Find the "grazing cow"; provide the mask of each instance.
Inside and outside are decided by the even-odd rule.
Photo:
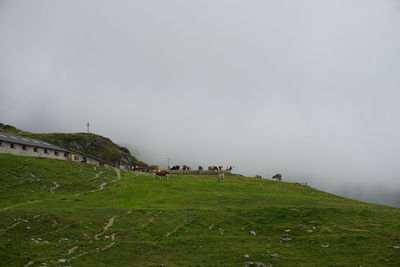
[[[208,170],[214,170],[218,171],[218,169],[219,171],[218,166],[210,166],[209,165]]]
[[[262,176],[258,175],[256,175],[255,178],[262,178]]]
[[[179,165],[175,165],[170,169],[173,170],[179,170],[180,168],[180,166]]]
[[[223,167],[224,166],[218,166],[218,170],[220,170],[221,171]]]
[[[202,166],[198,166],[198,170],[201,171],[203,171],[203,167]]]
[[[279,174],[275,174],[272,178],[274,180],[276,180],[281,181],[282,179],[282,175],[278,173]]]
[[[224,173],[219,173],[217,177],[217,181],[219,182],[223,182],[224,180]]]
[[[230,167],[226,167],[226,170],[233,171],[231,170],[235,167],[231,166],[228,166]]]
[[[139,166],[133,166],[132,169],[133,171],[144,172],[145,169],[143,167]]]
[[[169,175],[169,172],[166,170],[159,170],[155,173],[158,177],[159,175],[160,180],[164,178],[167,179],[168,179]]]
[[[183,165],[182,170],[191,170],[191,167],[187,165]]]
[[[149,167],[148,171],[154,173],[155,173],[159,170],[159,166],[157,165],[153,165],[149,166]]]

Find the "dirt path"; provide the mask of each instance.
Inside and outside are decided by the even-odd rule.
[[[46,200],[48,199],[45,199],[41,200],[37,200],[29,201],[17,204],[7,207],[0,209],[0,211],[5,211],[12,208],[21,206],[27,204],[38,203]]]
[[[116,244],[115,238],[116,234],[114,233],[112,234],[111,235],[111,240],[112,242],[108,245],[104,247],[95,249],[90,251],[86,251],[79,254],[68,259],[61,259],[65,262],[69,262],[79,257],[90,254],[106,250],[112,247]],[[129,214],[133,212],[130,210],[125,213],[121,215],[116,215],[111,217],[104,226],[102,231],[94,236],[94,240],[99,240],[99,237],[105,233],[107,231],[114,225],[115,221],[118,217],[121,217]],[[80,246],[76,246],[70,249],[69,249],[67,254],[71,254],[75,252],[79,247]],[[120,175],[117,176],[120,178]]]
[[[85,192],[75,194],[75,196],[77,196],[88,193],[92,193],[97,192],[103,190],[108,185],[117,181],[121,179],[121,177],[120,170],[116,168],[113,170],[115,170],[117,177],[117,178],[109,182],[105,182],[101,183],[98,189],[93,190]],[[3,211],[24,205],[29,204],[37,203],[49,200],[59,199],[63,197],[57,197],[59,198],[54,198],[37,200],[33,200],[21,203],[6,207],[0,209],[0,212]],[[57,183],[53,181],[53,182],[55,186],[50,189],[51,192],[57,188],[61,186]],[[98,178],[98,176],[103,172],[98,172],[95,177]]]
[[[111,243],[104,247],[89,251],[83,252],[79,254],[68,259],[59,259],[58,262],[68,262],[82,256],[106,250],[112,247],[116,244],[115,239],[116,234],[114,232],[111,236]],[[129,210],[129,211],[121,215],[116,215],[110,218],[104,227],[102,231],[94,236],[94,240],[98,240],[100,236],[104,234],[114,223],[117,218],[131,213],[133,211]],[[97,192],[103,190],[108,185],[117,181],[121,179],[121,174],[119,169],[115,168],[117,178],[109,182],[105,182],[101,183],[98,189],[93,190],[76,194],[74,195],[76,196],[84,194],[89,193]],[[29,204],[37,203],[49,200],[53,200],[62,198],[61,196],[56,198],[45,199],[37,200],[32,200],[6,207],[0,209],[0,212],[24,205]],[[28,222],[28,220],[21,220],[4,229],[0,229],[0,233],[7,231],[15,227],[24,222]],[[38,260],[31,260],[23,266],[30,266],[39,262],[44,259],[40,259]],[[57,182],[53,181],[54,186],[50,188],[50,192],[52,192],[56,189],[61,186]],[[79,247],[79,245],[73,247],[68,250],[67,254],[71,254],[75,252]],[[99,172],[90,180],[98,179],[103,172]],[[40,214],[33,217],[36,218],[44,214]]]
[[[121,215],[116,215],[110,218],[106,224],[103,228],[103,230],[99,233],[94,236],[94,239],[97,240],[98,240],[100,236],[104,234],[109,228],[113,226],[114,223],[116,218],[124,216],[129,214],[133,211],[131,210],[129,210],[129,211]],[[113,241],[115,238],[115,234],[113,234],[112,237]]]
[[[50,187],[50,192],[53,193],[55,189],[56,189],[61,186],[57,183],[58,182],[53,181],[54,186],[51,188]]]
[[[67,254],[71,254],[75,252],[75,249],[76,251],[79,247],[79,245],[75,246],[69,249]]]
[[[96,173],[95,177],[88,180],[88,181],[92,181],[99,178],[100,176],[103,172],[101,171],[97,173]]]
[[[105,182],[101,183],[98,189],[96,189],[89,191],[76,194],[74,195],[78,196],[84,194],[97,192],[103,190],[108,185],[117,181],[121,179],[121,177],[120,170],[116,168],[113,170],[115,170],[117,177],[117,178],[109,182]],[[98,173],[100,175],[101,173],[102,172]]]
[[[0,230],[0,234],[3,232],[5,232],[17,226],[22,223],[27,222],[29,221],[27,220],[22,220],[20,221],[19,221],[4,229],[2,229]]]
[[[37,261],[32,261],[34,260],[30,261],[26,264],[23,266],[25,267],[29,266],[35,263]]]
[[[103,228],[102,232],[99,233],[94,236],[94,239],[97,240],[99,239],[99,235],[100,236],[103,234],[113,225],[116,218],[120,216],[116,215],[112,217],[111,217],[107,223]]]
[[[27,219],[23,219],[19,221],[6,228],[2,229],[0,229],[0,234],[9,230],[17,226],[22,223],[29,222],[29,220]],[[33,216],[32,219],[35,219],[43,215],[45,215],[45,213],[43,214],[41,214]]]
[[[117,181],[121,179],[120,170],[115,168],[114,170],[116,171],[117,177],[117,178],[109,182],[105,182],[101,183],[98,189],[93,190],[86,192],[89,193],[97,192],[103,190],[104,190],[104,188],[108,185]]]
[[[102,248],[97,248],[93,250],[84,252],[75,256],[72,257],[68,259],[64,259],[63,262],[70,262],[70,261],[82,256],[95,253],[98,252],[103,251],[110,248],[115,245],[116,242],[113,242],[108,245]],[[60,262],[60,259],[59,260]]]

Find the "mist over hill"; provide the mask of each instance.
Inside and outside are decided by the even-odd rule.
[[[397,205],[400,185],[400,125],[397,118],[400,113],[400,4],[398,0],[384,0],[232,1],[225,0],[179,1],[175,0],[99,1],[51,1],[47,0],[27,1],[2,0],[0,6],[0,120],[32,132],[85,132],[87,120],[92,123],[92,132],[109,138],[119,144],[135,146],[130,151],[142,161],[166,166],[168,157],[176,164],[187,164],[192,166],[233,165],[236,172],[252,176],[259,174],[267,178],[281,172],[287,181],[307,182],[312,186],[338,194],[369,201]]]

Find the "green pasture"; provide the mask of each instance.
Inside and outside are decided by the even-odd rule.
[[[215,176],[197,175],[171,175],[168,180],[161,180],[152,175],[121,171],[120,179],[115,170],[65,161],[23,157],[0,154],[0,266],[245,266],[255,261],[270,266],[400,266],[400,224],[400,209],[365,203],[340,197],[297,184],[237,176],[225,176],[225,183],[217,183]]]

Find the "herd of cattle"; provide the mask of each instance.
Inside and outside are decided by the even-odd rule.
[[[180,170],[181,168],[181,166],[179,165],[175,165],[171,167],[170,170]],[[183,165],[182,168],[182,170],[192,170],[191,166],[185,165]],[[201,167],[201,169],[202,169],[201,165],[200,167],[199,165],[199,171]]]
[[[168,178],[168,176],[170,172],[170,170],[177,170],[177,171],[181,169],[185,171],[187,170],[188,171],[192,170],[191,166],[186,165],[182,165],[182,169],[180,165],[175,165],[169,168],[169,170],[165,170],[159,169],[159,165],[153,165],[146,168],[145,168],[141,166],[132,166],[132,171],[143,172],[150,172],[155,174],[161,178],[163,177]],[[232,166],[227,166],[224,170],[223,166],[209,166],[208,169],[210,171],[224,171],[222,170],[232,171],[234,167]],[[273,180],[280,181],[282,180],[282,174],[278,173],[273,176],[272,177]],[[217,177],[217,181],[222,182],[224,181],[224,173],[219,173]],[[202,166],[198,166],[198,171],[202,171],[204,170]],[[256,175],[255,178],[262,178],[262,176],[260,175]]]
[[[144,172],[151,172],[155,173],[159,170],[160,170],[158,165],[152,165],[146,168],[145,168],[141,166],[132,166],[131,170],[133,171]],[[221,171],[225,170],[228,171],[232,171],[234,167],[235,166],[228,166],[224,168],[223,166],[210,166],[209,165],[208,170],[213,171]],[[171,167],[170,166],[169,170],[179,170],[188,171],[192,170],[192,167],[187,165],[181,165],[183,166],[177,165],[175,165]],[[198,166],[198,171],[202,171],[205,169],[201,166]]]
[[[208,170],[213,171],[221,171],[223,170],[232,171],[234,167],[232,166],[228,166],[224,168],[223,166],[208,166]],[[182,169],[180,165],[175,165],[171,167],[170,170],[179,170],[181,169],[185,171],[186,170],[192,170],[192,167],[187,165],[182,165]],[[198,166],[198,171],[202,171],[205,169],[201,166]]]
[[[278,174],[280,173],[276,174],[273,176],[272,177],[273,180],[281,181],[282,179],[282,174]],[[255,178],[262,178],[262,176],[258,175],[256,175]]]
[[[155,174],[160,177],[161,180],[164,176],[164,178],[168,179],[169,173],[169,171],[165,170],[158,170]],[[217,177],[217,181],[219,182],[223,182],[224,180],[225,175],[222,171],[221,173],[218,173]],[[280,174],[275,174],[272,178],[273,180],[280,181],[282,180],[282,175]],[[256,175],[255,178],[263,178],[259,175]],[[306,185],[307,187],[307,183],[302,184],[298,183],[298,184],[302,185]]]

